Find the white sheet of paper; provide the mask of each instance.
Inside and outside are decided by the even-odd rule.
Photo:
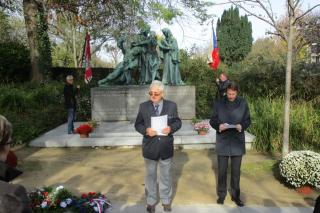
[[[236,128],[236,125],[229,124],[225,124],[226,129]]]
[[[163,129],[168,126],[167,121],[167,119],[168,115],[165,115],[161,116],[151,117],[151,128],[155,130],[157,133],[157,135],[166,135],[162,133],[162,129]]]

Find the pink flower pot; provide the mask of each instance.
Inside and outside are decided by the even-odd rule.
[[[197,134],[202,135],[206,135],[207,133],[207,132],[202,130],[197,132],[199,133]]]
[[[312,188],[309,186],[302,186],[298,188],[296,188],[296,191],[300,193],[300,194],[307,195],[308,195],[312,193]]]
[[[80,138],[88,138],[89,136],[89,134],[80,134]]]

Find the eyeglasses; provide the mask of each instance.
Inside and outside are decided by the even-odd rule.
[[[150,91],[149,94],[151,96],[157,96],[155,97],[160,96],[161,93],[155,93]]]
[[[8,140],[4,145],[10,145],[14,144],[14,140],[12,139]]]

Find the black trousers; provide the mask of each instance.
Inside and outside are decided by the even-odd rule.
[[[315,207],[314,208],[314,212],[312,213],[320,213],[320,194],[316,200]]]
[[[238,199],[240,196],[240,166],[241,168],[242,155],[238,156],[224,156],[218,155],[218,176],[217,193],[218,197],[223,199],[226,197],[227,193],[227,179],[228,161],[230,157],[231,159],[231,176],[230,181],[231,195],[234,199]]]

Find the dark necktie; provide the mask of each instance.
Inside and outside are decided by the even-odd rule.
[[[160,115],[159,110],[159,105],[157,105],[159,104],[155,105],[155,110],[156,116],[159,116]]]

